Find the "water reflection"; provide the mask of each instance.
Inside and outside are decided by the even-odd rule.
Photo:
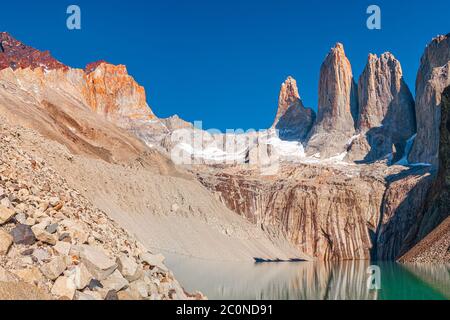
[[[396,263],[378,263],[381,269],[382,289],[378,291],[367,289],[367,282],[368,276],[367,269],[371,262],[365,261],[343,262],[322,262],[262,263],[258,264],[248,263],[214,262],[166,254],[168,266],[173,270],[176,277],[188,291],[198,290],[206,294],[209,299],[243,299],[256,300],[260,299],[309,300],[343,300],[348,299],[357,300],[392,299],[449,299],[450,278],[448,267],[442,266],[415,267],[409,266],[403,266]]]

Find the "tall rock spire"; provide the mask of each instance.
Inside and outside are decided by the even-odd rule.
[[[434,165],[438,165],[439,137],[440,109],[441,98],[444,88],[450,85],[450,33],[445,36],[439,36],[432,41],[426,48],[421,60],[421,64],[417,75],[416,86],[416,103],[417,135],[409,159],[410,162],[423,162],[430,163]]]
[[[312,109],[304,107],[299,94],[296,80],[289,76],[281,86],[279,97],[277,114],[272,128],[279,130],[279,135],[282,140],[291,140],[304,141],[310,131],[315,119],[315,113]]]
[[[312,130],[308,139],[307,154],[313,154],[320,153],[321,157],[327,157],[336,155],[346,151],[346,147],[349,139],[354,135],[355,129],[355,118],[358,112],[357,92],[355,83],[353,77],[351,65],[345,54],[343,44],[337,43],[335,47],[331,49],[321,67],[320,73],[319,94],[319,100],[317,121]]]
[[[384,53],[379,57],[370,53],[365,69],[359,79],[358,86],[359,115],[357,129],[360,134],[359,139],[365,139],[364,143],[353,144],[350,152],[352,160],[358,160],[373,161],[394,153],[397,159],[401,158],[405,149],[406,141],[413,136],[416,130],[414,98],[404,80],[400,62],[390,53]],[[361,149],[361,145],[366,147]]]

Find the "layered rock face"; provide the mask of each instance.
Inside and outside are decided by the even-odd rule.
[[[277,114],[272,128],[279,130],[279,137],[283,140],[287,140],[304,141],[306,138],[314,123],[316,115],[312,109],[304,107],[298,91],[296,80],[291,77],[288,77],[281,87],[279,97]]]
[[[42,68],[47,70],[60,69],[67,69],[67,67],[52,57],[49,51],[41,52],[31,47],[27,46],[13,38],[12,36],[5,32],[0,32],[0,70],[7,68],[10,68],[14,70],[21,68],[32,68],[30,69]]]
[[[440,111],[441,95],[445,87],[450,86],[450,75],[449,71],[450,65],[450,33],[449,35],[436,37],[426,48],[421,60],[421,64],[417,75],[416,86],[416,103],[417,135],[409,159],[412,163],[421,162],[430,163],[434,165],[438,165],[439,137]]]
[[[262,178],[255,172],[235,169],[223,170],[220,174],[202,173],[198,175],[200,181],[211,190],[218,194],[219,198],[232,210],[244,216],[270,234],[283,233],[302,252],[321,260],[337,260],[370,259],[380,218],[380,209],[385,189],[385,183],[383,178],[385,167],[361,169],[349,167],[342,169],[321,166],[305,165],[285,166],[275,176]]]
[[[359,115],[357,125],[359,135],[358,139],[363,139],[367,142],[351,145],[350,159],[358,161],[373,161],[394,153],[396,160],[401,158],[405,149],[406,141],[414,135],[416,130],[414,98],[404,80],[400,62],[390,53],[384,53],[379,57],[370,53],[365,69],[359,79],[358,86]],[[368,147],[368,151],[357,147],[362,145]]]
[[[386,177],[387,183],[387,188],[384,194],[381,206],[381,217],[376,236],[376,250],[373,255],[379,260],[393,260],[397,259],[407,250],[411,247],[411,243],[407,240],[420,217],[420,213],[436,173],[427,167],[410,169],[398,174],[393,174]]]
[[[417,262],[433,262],[450,263],[450,86],[444,90],[442,97],[441,110],[440,136],[439,153],[439,171],[436,179],[433,184],[425,202],[424,207],[416,222],[415,226],[411,231],[407,240],[408,246],[417,245],[401,259],[404,261]]]
[[[320,73],[318,113],[316,122],[309,136],[306,152],[311,155],[319,153],[321,157],[335,156],[346,151],[348,141],[355,133],[355,119],[358,112],[358,106],[356,85],[353,78],[351,65],[345,54],[343,45],[338,43],[330,52],[322,65]]]

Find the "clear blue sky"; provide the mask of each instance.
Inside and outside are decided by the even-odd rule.
[[[153,1],[145,0],[34,1],[7,1],[1,5],[0,30],[12,33],[16,38],[39,49],[49,49],[58,60],[75,67],[83,67],[89,62],[101,59],[117,64],[125,64],[136,80],[146,88],[149,103],[156,114],[162,118],[177,113],[187,121],[203,120],[205,128],[265,128],[271,125],[276,112],[278,92],[281,82],[290,74],[298,80],[300,93],[306,105],[317,109],[318,78],[320,66],[329,49],[338,41],[344,43],[347,54],[352,63],[354,75],[358,77],[363,69],[369,52],[380,54],[389,50],[401,61],[406,79],[412,90],[420,57],[426,44],[436,35],[450,32],[450,0],[375,1],[357,0],[349,1],[275,0],[175,0]],[[71,4],[80,5],[82,12],[82,31],[70,31],[65,27],[66,7]],[[366,28],[366,8],[371,4],[378,4],[382,11],[382,31],[371,31]]]

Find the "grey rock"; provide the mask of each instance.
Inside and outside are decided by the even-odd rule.
[[[105,300],[119,300],[119,298],[117,292],[114,290],[110,290],[106,295]]]
[[[39,262],[44,261],[50,260],[51,256],[48,251],[42,248],[38,248],[33,251],[32,256],[34,260]]]
[[[21,224],[19,224],[14,228],[12,229],[10,234],[12,235],[14,243],[17,244],[29,245],[33,245],[36,241],[35,235],[34,234],[30,226],[25,225]]]
[[[45,229],[49,234],[52,234],[56,233],[58,226],[58,225],[59,224],[56,223],[48,225]]]

